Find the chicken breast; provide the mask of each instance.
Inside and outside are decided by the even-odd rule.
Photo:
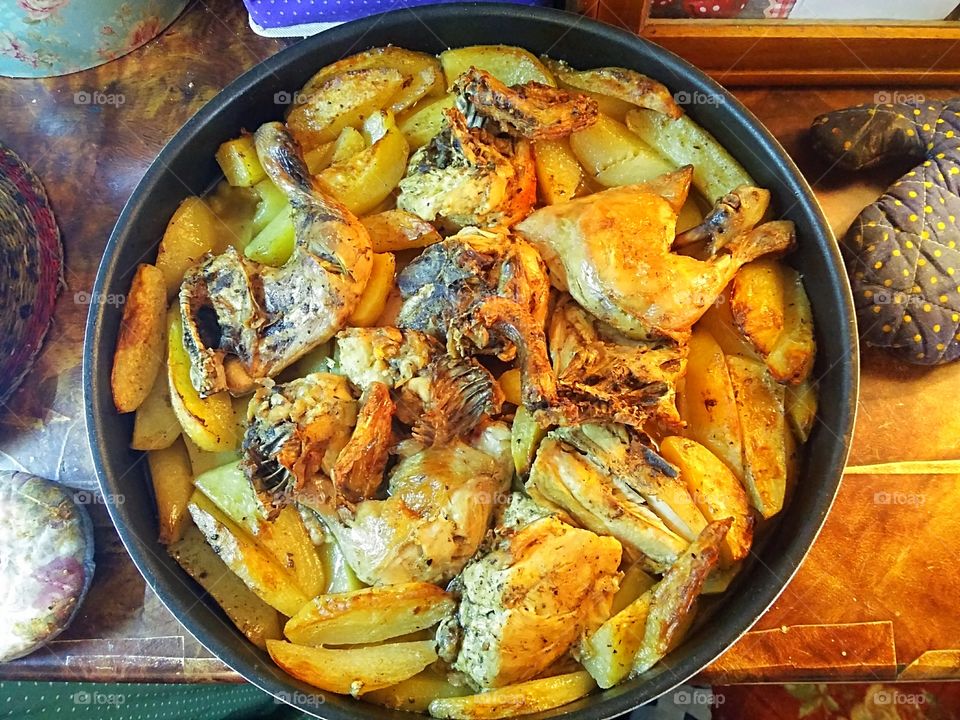
[[[646,568],[654,572],[661,572],[677,559],[689,542],[666,526],[660,517],[635,493],[626,492],[596,466],[572,447],[558,440],[554,434],[542,442],[525,485],[533,498],[542,497],[550,504],[549,508],[558,507],[571,516],[577,524],[593,531],[614,537],[622,544],[625,553],[634,561],[643,561]]]
[[[715,300],[742,265],[758,257],[787,250],[794,243],[791,223],[770,223],[730,239],[706,260],[672,252],[678,213],[686,199],[692,171],[689,167],[646,183],[615,188],[537,210],[516,226],[516,230],[540,250],[550,269],[553,285],[569,292],[588,312],[630,338],[641,339],[665,337],[683,341],[692,326]]]
[[[601,537],[587,530],[572,527],[553,517],[544,517],[536,520],[507,535],[495,549],[465,568],[460,579],[462,598],[458,613],[458,623],[462,631],[461,647],[452,668],[465,674],[476,690],[500,687],[535,677],[570,650],[583,634],[593,631],[609,617],[613,597],[619,585],[620,543],[612,537]]]

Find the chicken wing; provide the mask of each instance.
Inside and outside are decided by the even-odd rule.
[[[667,338],[683,341],[692,326],[712,304],[742,265],[765,254],[784,252],[792,246],[794,237],[792,223],[769,223],[731,238],[707,261],[671,252],[678,212],[686,198],[692,173],[689,167],[646,183],[615,188],[578,199],[542,208],[517,225],[517,231],[540,250],[549,267],[554,286],[567,291],[590,313],[632,339]]]
[[[231,246],[223,254],[209,258],[186,273],[179,295],[185,346],[191,360],[191,380],[202,397],[227,389],[224,361],[228,355],[237,357],[247,375],[254,380],[273,376],[312,349],[331,338],[344,325],[354,309],[371,273],[372,255],[368,231],[347,208],[318,189],[305,166],[298,146],[281,123],[267,123],[255,132],[257,153],[268,175],[289,198],[295,233],[295,246],[289,261],[278,269],[250,261]]]
[[[596,629],[609,615],[613,597],[619,585],[620,543],[613,538],[599,536],[587,530],[572,527],[553,517],[543,517],[506,534],[494,549],[465,568],[457,584],[463,595],[456,620],[462,635],[453,668],[464,673],[476,689],[500,687],[535,677],[566,653],[582,635]]]
[[[486,71],[472,67],[457,79],[452,88],[459,96],[468,118],[476,116],[493,124],[499,132],[532,140],[560,139],[595,123],[599,113],[597,102],[584,95],[533,82],[508,87]]]

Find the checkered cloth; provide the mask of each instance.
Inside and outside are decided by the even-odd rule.
[[[960,214],[960,97],[951,100],[863,105],[822,115],[815,120],[811,130],[815,149],[844,169],[859,170],[890,160],[922,161],[893,184],[877,201],[866,207],[852,225],[844,239],[862,339],[869,345],[890,348],[907,361],[925,365],[943,364],[960,356],[960,229],[956,223]]]

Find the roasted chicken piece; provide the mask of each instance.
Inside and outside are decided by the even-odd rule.
[[[560,139],[595,123],[599,113],[596,101],[584,95],[533,82],[511,86],[505,85],[486,71],[472,67],[457,79],[452,88],[459,96],[469,122],[478,117],[501,133],[530,140]]]
[[[460,636],[458,653],[452,667],[467,676],[469,683],[477,689],[500,687],[535,677],[568,652],[584,633],[590,633],[607,619],[620,577],[621,545],[615,538],[599,536],[588,530],[571,527],[552,516],[538,518],[517,529],[504,529],[492,551],[466,566],[456,584],[462,595],[456,622]]]
[[[397,407],[397,419],[412,427],[413,437],[425,446],[444,444],[473,430],[484,418],[499,413],[503,400],[502,392],[492,375],[473,358],[451,358],[436,339],[418,331],[383,327],[379,328],[351,328],[337,335],[336,361],[341,371],[358,387],[365,388],[381,383],[393,391]]]
[[[550,355],[557,378],[557,392],[562,401],[574,405],[579,422],[596,421],[621,423],[642,429],[651,418],[664,428],[680,429],[681,422],[676,405],[676,389],[678,380],[685,374],[687,346],[673,342],[649,343],[625,338],[611,328],[606,328],[582,308],[568,295],[564,295],[557,303],[551,317],[549,332]]]
[[[277,269],[248,260],[231,245],[222,255],[211,257],[187,272],[179,292],[185,345],[191,360],[191,380],[202,397],[227,389],[224,361],[229,355],[238,358],[246,375],[255,380],[271,377],[339,331],[353,311],[370,275],[372,254],[368,232],[352,212],[316,187],[303,161],[299,147],[280,122],[263,124],[255,134],[257,153],[269,177],[289,197],[295,233],[295,247],[288,262]]]
[[[397,206],[445,229],[457,229],[470,226],[483,227],[510,226],[527,215],[536,201],[536,176],[531,144],[527,141],[495,136],[481,128],[470,128],[464,115],[456,107],[446,110],[446,122],[441,132],[411,156],[405,177],[400,181]]]
[[[784,252],[792,246],[794,238],[792,222],[772,222],[731,238],[714,255],[705,260],[673,253],[677,215],[687,197],[692,171],[689,167],[645,183],[615,188],[564,203],[543,207],[518,224],[516,230],[539,249],[548,265],[554,286],[568,291],[588,312],[632,339],[667,338],[682,341],[743,264],[763,255]]]
[[[760,223],[769,207],[770,194],[768,190],[744,185],[723,196],[716,201],[713,208],[700,224],[676,236],[673,247],[678,248],[704,241],[709,243],[706,249],[708,254],[714,254],[732,239],[751,230]]]
[[[536,501],[548,503],[544,509],[564,511],[579,525],[595,532],[614,537],[622,544],[625,554],[633,561],[641,561],[651,572],[661,572],[674,562],[690,542],[668,527],[632,487],[613,478],[571,445],[563,442],[554,433],[541,443],[526,484],[527,490]]]
[[[482,299],[495,296],[515,301],[531,318],[534,324],[543,329],[547,313],[550,285],[546,267],[537,250],[528,243],[504,233],[496,233],[469,228],[427,248],[398,275],[397,284],[404,302],[398,317],[398,326],[419,330],[444,340],[453,321]],[[511,360],[515,352],[510,345],[495,349],[502,360]]]
[[[457,575],[477,550],[489,527],[495,505],[508,488],[512,471],[509,443],[509,430],[501,423],[492,423],[471,438],[472,445],[459,440],[444,446],[424,449],[400,461],[390,472],[387,499],[370,499],[360,502],[352,516],[345,516],[329,503],[308,498],[304,502],[318,513],[337,540],[349,564],[363,582],[372,585],[422,581],[442,584]]]
[[[248,426],[242,442],[243,467],[268,515],[272,516],[308,486],[312,493],[335,501],[337,494],[331,477],[341,451],[349,443],[358,415],[358,405],[344,376],[327,373],[313,373],[297,380],[257,390],[248,406]]]

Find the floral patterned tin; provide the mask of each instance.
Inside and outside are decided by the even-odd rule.
[[[15,77],[42,77],[66,74],[95,66],[117,58],[143,45],[165,29],[186,6],[188,0],[0,0],[0,75]]]

